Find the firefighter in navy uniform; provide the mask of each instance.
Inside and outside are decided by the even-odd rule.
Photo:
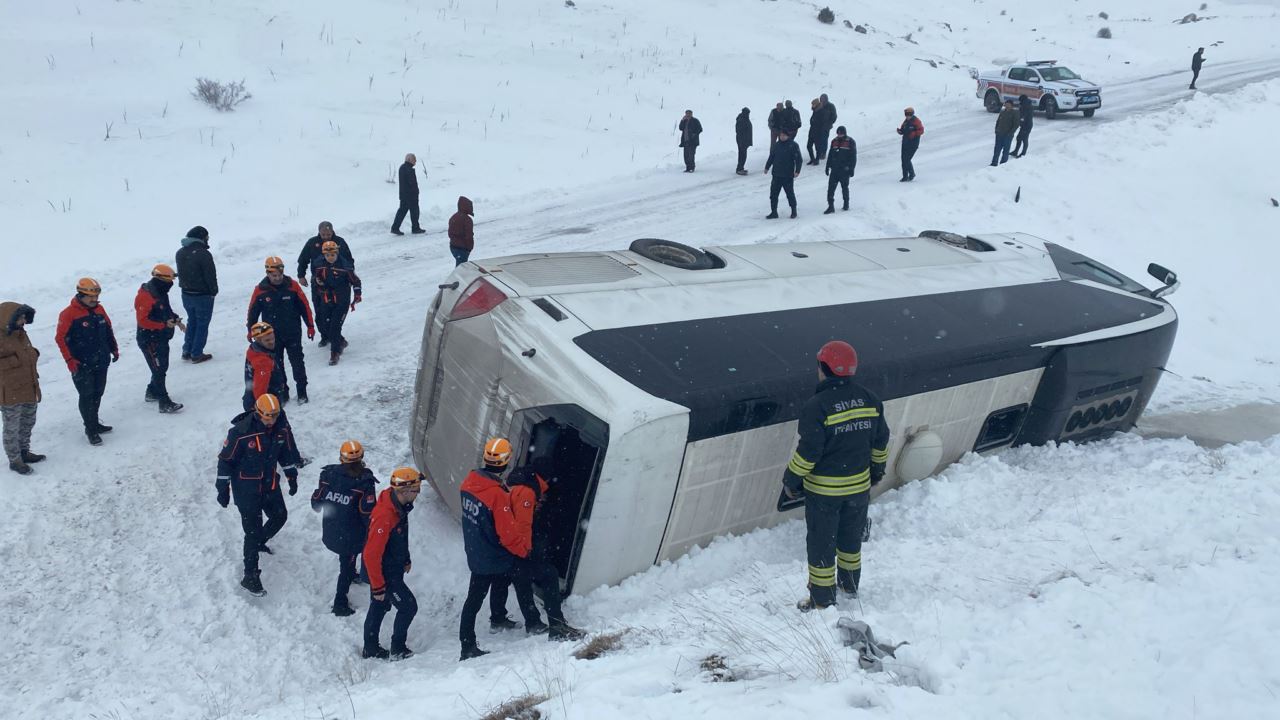
[[[244,376],[245,382],[245,390],[242,400],[243,408],[246,412],[251,409],[258,398],[268,393],[274,394],[283,405],[288,402],[288,389],[281,358],[276,352],[276,340],[273,327],[265,322],[256,322],[250,329],[250,344],[246,351]]]
[[[167,390],[166,377],[169,366],[169,344],[174,335],[174,327],[186,332],[187,328],[177,314],[173,312],[169,296],[176,275],[171,265],[159,264],[152,269],[152,279],[140,286],[134,302],[137,325],[137,343],[151,372],[151,379],[146,389],[144,398],[146,402],[159,402],[159,413],[167,414],[176,413],[184,406],[171,400]]]
[[[315,328],[310,304],[298,282],[284,274],[284,261],[276,255],[265,259],[266,277],[255,286],[249,306],[246,327],[250,329],[260,319],[270,324],[275,331],[276,353],[282,357],[287,353],[293,376],[296,392],[296,398],[299,403],[308,403],[306,369],[301,341],[302,337],[302,325],[305,324],[308,339],[314,340]]]
[[[349,440],[342,444],[339,455],[340,463],[322,468],[317,487],[311,498],[312,509],[322,514],[322,538],[324,546],[339,556],[339,572],[332,610],[333,614],[344,617],[355,613],[348,602],[349,587],[357,577],[356,562],[367,538],[371,515],[376,502],[376,476],[363,464],[364,450],[359,441]]]
[[[817,356],[820,381],[814,396],[803,405],[798,422],[799,443],[783,476],[784,492],[792,499],[805,495],[809,596],[798,604],[802,611],[835,605],[837,588],[856,597],[861,573],[861,547],[871,488],[884,477],[890,433],[880,399],[853,380],[858,360],[854,348],[843,341],[830,341],[821,348]]]
[[[407,517],[420,491],[423,475],[413,468],[401,467],[392,472],[389,488],[381,493],[374,508],[364,549],[365,566],[369,573],[372,599],[364,622],[362,658],[399,659],[410,658],[414,654],[406,645],[408,629],[418,609],[416,598],[404,581],[404,577],[411,569]],[[379,638],[382,621],[392,604],[397,608],[389,651],[380,646]]]
[[[119,360],[119,350],[110,319],[99,303],[101,287],[94,278],[82,278],[77,283],[75,296],[67,308],[63,309],[58,318],[56,340],[69,370],[79,397],[79,408],[88,442],[92,445],[100,445],[102,441],[100,435],[111,431],[112,427],[100,423],[99,410],[106,383],[109,365]]]
[[[280,531],[287,519],[287,510],[280,485],[277,465],[283,471],[288,481],[290,496],[297,493],[298,470],[301,460],[289,422],[277,398],[269,393],[258,397],[253,409],[235,417],[219,456],[216,485],[219,504],[225,509],[233,497],[242,519],[244,576],[240,584],[251,594],[259,596],[266,594],[260,579],[259,552],[273,553],[266,543]]]
[[[352,262],[341,255],[339,245],[331,240],[323,244],[321,255],[311,260],[312,291],[315,302],[316,320],[321,337],[320,346],[330,345],[331,354],[329,364],[335,366],[348,343],[341,334],[348,310],[354,312],[356,304],[362,302],[361,282],[354,270]]]

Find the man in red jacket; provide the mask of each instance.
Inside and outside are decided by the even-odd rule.
[[[250,344],[246,352],[244,376],[245,382],[245,390],[242,400],[244,411],[251,409],[258,398],[269,393],[275,395],[283,405],[288,401],[288,389],[281,358],[276,352],[276,340],[273,327],[265,322],[256,322],[250,329]]]
[[[459,196],[458,201],[458,211],[450,218],[448,226],[448,234],[450,242],[450,251],[456,262],[455,266],[460,265],[468,260],[470,252],[474,249],[473,226],[473,202],[465,196]]]
[[[251,329],[254,323],[260,320],[269,323],[275,331],[276,353],[282,357],[287,353],[293,375],[298,403],[307,403],[307,377],[301,340],[302,328],[305,323],[307,339],[314,340],[315,326],[309,301],[298,282],[284,274],[284,261],[277,256],[270,256],[264,262],[265,276],[253,289],[245,327]]]
[[[135,298],[134,305],[137,323],[137,343],[151,372],[151,379],[144,396],[145,402],[158,402],[160,414],[177,413],[184,405],[172,401],[167,391],[166,378],[169,362],[169,344],[174,335],[174,327],[186,332],[186,326],[172,309],[169,296],[176,275],[171,265],[159,264],[153,267],[151,280],[141,285]]]
[[[913,107],[906,107],[904,111],[904,121],[896,131],[902,137],[901,154],[902,176],[899,182],[909,182],[914,180],[916,176],[914,170],[912,160],[919,146],[919,141],[924,132],[923,124],[915,114]]]
[[[109,316],[99,304],[101,287],[95,279],[85,277],[79,280],[76,287],[76,295],[59,316],[56,339],[79,395],[79,409],[89,443],[96,446],[102,443],[101,434],[112,431],[112,426],[103,425],[99,419],[99,410],[106,383],[109,364],[119,359],[119,351]]]
[[[365,567],[368,571],[372,600],[365,619],[362,658],[399,659],[410,658],[414,654],[406,645],[408,629],[418,609],[416,598],[404,582],[404,576],[411,571],[407,516],[420,491],[423,475],[413,468],[401,467],[391,473],[390,488],[380,494],[371,516],[367,539],[363,551]],[[379,638],[382,621],[392,604],[397,610],[389,651],[380,646]]]

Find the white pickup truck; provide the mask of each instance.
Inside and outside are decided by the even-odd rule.
[[[993,113],[999,112],[1004,100],[1013,100],[1016,104],[1020,95],[1027,95],[1049,119],[1055,118],[1058,112],[1081,111],[1085,117],[1091,117],[1101,105],[1100,86],[1086,81],[1069,69],[1049,60],[1010,65],[1000,70],[981,73],[977,76],[976,96],[982,99],[987,110]]]

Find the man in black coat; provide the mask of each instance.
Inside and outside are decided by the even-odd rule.
[[[690,173],[695,171],[695,158],[696,150],[699,144],[699,138],[702,128],[700,121],[694,117],[692,110],[686,110],[678,126],[681,136],[679,147],[683,148],[684,152],[685,172]]]
[[[407,213],[410,217],[413,234],[421,234],[426,232],[419,224],[420,211],[419,202],[419,190],[415,173],[416,157],[412,152],[405,156],[405,160],[398,170],[399,190],[399,207],[396,213],[391,230],[393,235],[403,235],[400,226]]]
[[[786,111],[782,102],[778,102],[773,110],[770,111],[767,124],[770,131],[770,150],[778,139],[778,133],[783,124]]]
[[[1034,105],[1028,96],[1024,94],[1019,96],[1019,127],[1016,138],[1016,145],[1011,157],[1020,158],[1026,154],[1029,144],[1029,136],[1033,126],[1035,109]]]
[[[799,131],[802,126],[802,118],[799,110],[793,106],[792,101],[786,100],[784,104],[784,110],[782,115],[781,130],[786,130],[789,138],[793,139],[797,137]]]
[[[1014,107],[1013,100],[1005,100],[1002,109],[997,118],[994,129],[995,141],[991,166],[995,166],[1007,162],[1013,137],[1019,126],[1019,113]]]
[[[337,243],[340,256],[348,261],[353,269],[355,265],[353,256],[345,239],[335,233],[332,223],[328,221],[321,221],[318,227],[318,234],[307,241],[298,257],[298,266],[297,279],[300,285],[307,287],[306,273],[311,266],[313,260],[322,256],[324,243],[330,241]],[[313,287],[312,291],[313,305],[317,294]]]
[[[827,143],[832,129],[837,119],[836,107],[828,100],[828,96],[824,92],[819,99],[819,105],[814,114],[814,120],[811,132],[815,139],[816,158],[811,164],[816,165],[826,158]]]
[[[847,135],[846,127],[840,126],[837,130],[837,137],[831,141],[830,151],[826,159],[825,173],[829,176],[827,194],[828,207],[823,214],[834,214],[834,191],[837,185],[841,186],[843,201],[843,210],[849,210],[849,181],[855,171],[857,159],[856,142]]]
[[[801,149],[791,138],[790,131],[780,130],[778,142],[772,147],[764,172],[772,172],[770,195],[771,212],[765,219],[778,219],[777,208],[780,191],[785,190],[791,210],[791,219],[797,218],[797,204],[794,189],[794,180],[800,173],[803,163]]]
[[[201,226],[194,226],[181,241],[181,248],[176,252],[175,261],[183,308],[187,314],[188,330],[183,341],[182,359],[201,364],[213,357],[204,352],[213,311],[214,301],[218,291],[216,267],[209,249],[209,231]]]
[[[1193,73],[1193,78],[1188,89],[1196,90],[1196,82],[1200,73],[1204,60],[1203,56],[1204,48],[1200,47],[1193,55],[1191,66]]]
[[[349,603],[348,594],[350,586],[357,576],[356,563],[367,537],[371,514],[376,504],[376,476],[363,464],[364,449],[358,441],[348,440],[340,448],[340,464],[326,466],[321,470],[318,485],[311,497],[311,508],[322,515],[322,539],[324,546],[339,556],[339,572],[332,610],[335,616],[348,616],[354,613]]]
[[[738,160],[736,174],[747,176],[748,172],[745,167],[748,148],[753,145],[753,129],[749,114],[749,108],[744,107],[736,119],[735,128],[736,140],[738,151]]]

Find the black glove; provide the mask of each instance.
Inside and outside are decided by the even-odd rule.
[[[883,470],[878,473],[872,472],[870,479],[871,486],[874,487],[880,482],[882,481],[884,474]]]
[[[229,487],[219,489],[218,492],[217,501],[222,508],[227,508],[230,501],[230,494]]]
[[[296,495],[298,488],[297,478],[295,474],[294,476],[288,477],[289,496]]]

